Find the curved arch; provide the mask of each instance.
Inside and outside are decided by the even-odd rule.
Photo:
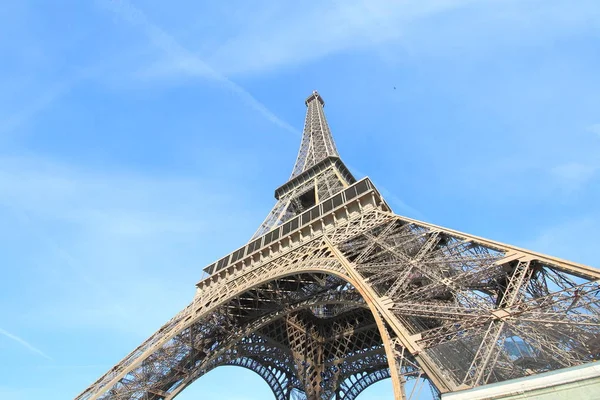
[[[195,367],[184,380],[177,383],[177,385],[169,394],[170,399],[175,397],[188,386],[207,372],[221,365],[228,365],[230,358],[229,353],[239,351],[240,347],[248,346],[248,344],[243,344],[238,347],[231,347],[235,343],[239,343],[244,339],[250,338],[253,333],[264,327],[272,322],[303,309],[309,308],[316,305],[331,304],[341,304],[354,303],[356,307],[368,307],[359,294],[354,292],[344,291],[337,296],[333,296],[329,293],[325,293],[321,296],[311,297],[287,307],[276,315],[268,314],[251,322],[246,327],[230,337],[226,342],[222,344],[220,349],[213,352],[209,358],[204,360],[202,364]],[[277,351],[275,344],[269,344],[273,347],[273,351]],[[215,363],[210,369],[202,366],[211,365]]]
[[[232,365],[244,367],[252,370],[259,374],[267,383],[278,400],[281,393],[285,393],[284,382],[286,388],[288,383],[294,380],[292,368],[293,364],[284,350],[271,343],[266,342],[264,339],[250,335],[250,341],[245,343],[241,343],[218,354],[201,364],[191,371],[187,378],[177,383],[177,386],[169,393],[167,398],[171,399],[175,397],[183,390],[208,372],[221,366]],[[262,351],[256,351],[257,347]],[[261,358],[260,362],[257,358]]]
[[[350,385],[347,389],[343,389],[344,396],[343,397],[344,400],[353,400],[368,387],[377,382],[391,377],[390,373],[389,368],[385,367],[387,368],[378,369],[362,375],[357,380],[353,381],[351,387]]]
[[[343,273],[341,265],[337,259],[333,257],[331,258],[319,258],[316,260],[303,260],[302,265],[295,264],[295,271],[277,275],[270,277],[265,277],[259,282],[245,288],[244,292],[239,292],[240,294],[249,290],[261,287],[271,282],[284,278],[292,276],[313,273],[321,273],[334,276],[348,283],[354,287],[359,294],[353,298],[356,304],[369,309],[371,314],[377,324],[377,328],[382,338],[384,346],[389,345],[384,338],[388,337],[387,332],[379,315],[373,305],[365,301],[365,293],[356,286],[358,286],[351,277]],[[252,332],[270,323],[274,320],[301,309],[310,307],[316,304],[329,304],[338,301],[341,303],[349,301],[346,299],[332,299],[327,292],[321,302],[316,302],[314,297],[310,296],[306,301],[295,304],[293,308],[289,308],[275,318],[272,314],[268,314],[258,319],[245,330],[237,334],[238,341]],[[171,399],[178,395],[183,389],[204,374],[196,372],[189,375],[182,384],[177,385],[167,398]],[[391,348],[386,348],[386,354],[388,354],[388,362],[395,366],[395,357],[390,357],[388,351],[391,352]],[[319,269],[315,268],[315,263],[323,265],[324,263],[328,268]],[[210,358],[218,358],[218,352]],[[228,304],[225,301],[218,305]],[[195,371],[201,371],[198,367]]]
[[[368,290],[365,283],[341,261],[345,259],[327,238],[324,237],[312,240],[297,249],[291,251],[284,256],[267,262],[263,266],[276,268],[261,268],[257,267],[246,272],[241,286],[245,286],[245,290],[258,287],[274,280],[302,273],[322,273],[332,275],[345,281],[354,287],[365,301],[374,318],[382,338],[392,375],[395,395],[399,396],[401,391],[394,353],[389,341],[389,336],[382,317],[376,307],[372,291]],[[242,271],[241,267],[238,272]]]
[[[343,266],[339,258],[332,254],[332,249],[324,240],[313,252],[319,255],[315,259],[307,258],[304,252],[300,262],[294,264],[294,268],[287,271],[275,268],[262,275],[257,279],[245,279],[244,291],[236,291],[234,295],[230,295],[228,299],[232,299],[237,295],[256,289],[278,280],[292,276],[299,276],[314,273],[334,276],[353,286],[359,294],[363,306],[368,307],[376,323],[383,342],[388,360],[388,365],[393,365],[395,370],[396,361],[390,346],[388,333],[379,314],[372,301],[364,300],[370,296],[359,283],[359,280],[354,279]],[[165,398],[172,399],[202,374],[190,374],[183,385],[179,385]],[[273,321],[275,316],[268,314],[254,321],[253,331]],[[287,313],[311,306],[315,304],[315,298],[310,295],[305,304],[301,302],[292,310],[287,311]],[[227,305],[227,298],[209,305],[213,311],[223,305]],[[240,339],[250,332],[246,331],[238,333]],[[323,303],[333,302],[331,298],[324,298]],[[394,382],[394,386],[399,385],[399,378],[395,377],[398,382]],[[398,389],[394,387],[395,393],[398,393]]]
[[[258,361],[248,357],[241,357],[226,363],[219,365],[220,366],[230,365],[231,366],[237,366],[248,369],[258,374],[262,378],[264,379],[271,389],[274,395],[276,400],[285,400],[287,386],[280,379],[282,373],[280,370],[280,374],[275,373],[274,371],[263,365]],[[285,382],[287,384],[287,376]],[[217,366],[213,369],[219,368]]]
[[[310,273],[329,275],[337,277],[353,286],[365,301],[376,323],[384,345],[392,371],[396,370],[393,352],[389,343],[389,337],[381,316],[373,303],[373,294],[368,292],[364,283],[352,275],[330,243],[324,237],[305,241],[302,245],[276,258],[260,260],[256,266],[248,266],[211,278],[211,283],[200,288],[193,302],[146,341],[91,387],[114,388],[116,383],[128,374],[135,375],[136,371],[153,374],[154,379],[165,383],[152,384],[155,389],[142,387],[138,390],[150,393],[158,392],[163,398],[172,399],[186,386],[194,380],[184,377],[198,366],[197,358],[190,355],[190,339],[194,326],[198,326],[200,331],[215,335],[218,340],[213,342],[211,351],[218,349],[224,337],[220,332],[228,329],[215,313],[235,297],[252,289],[289,276]],[[160,356],[162,365],[168,366],[168,370],[146,371],[152,364],[143,361],[156,356]],[[265,322],[273,317],[266,315]],[[211,321],[216,315],[217,321]]]
[[[352,385],[342,385],[343,395],[342,400],[354,400],[365,390],[372,385],[380,381],[390,378],[389,368],[386,367],[379,369],[363,374],[355,380],[349,379],[346,381]],[[407,381],[414,380],[416,385],[419,386],[419,380],[425,380],[424,384],[426,384],[431,388],[432,399],[439,398],[439,394],[431,382],[426,376],[418,375]],[[422,398],[420,394],[420,389],[415,392],[409,393],[407,399],[411,399],[416,395],[419,399]]]
[[[225,362],[217,365],[212,366],[204,370],[202,376],[222,366],[233,366],[243,368],[251,371],[255,373],[264,380],[271,390],[274,395],[276,400],[286,400],[286,391],[287,385],[285,380],[280,380],[281,375],[276,373],[271,369],[263,365],[258,361],[249,357],[243,356]]]
[[[184,309],[120,362],[116,367],[112,369],[94,383],[88,390],[93,392],[99,390],[92,398],[97,398],[101,393],[102,388],[110,389],[126,375],[135,369],[140,368],[144,360],[172,341],[176,340],[177,336],[185,335],[189,329],[237,295],[274,280],[301,273],[310,272],[331,274],[348,281],[349,277],[344,273],[344,269],[336,258],[331,256],[330,250],[323,240],[313,239],[276,259],[259,262],[257,266],[244,269],[240,268],[225,276],[220,274],[212,276],[203,289],[199,289],[192,303]],[[318,268],[313,264],[321,264]],[[323,254],[327,257],[318,257]]]
[[[291,361],[288,356],[283,350],[259,337],[250,336],[251,340],[247,342],[241,343],[217,356],[212,358],[206,363],[201,364],[191,371],[193,377],[179,381],[170,393],[166,393],[166,398],[173,398],[198,379],[213,370],[221,366],[239,366],[253,371],[263,378],[270,388],[276,399],[285,399],[286,390],[291,383],[298,385],[294,380],[292,369]],[[258,352],[256,348],[260,348],[263,352]]]

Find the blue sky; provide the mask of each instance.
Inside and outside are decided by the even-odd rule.
[[[190,301],[203,267],[246,242],[274,204],[273,190],[287,180],[296,157],[305,110],[303,99],[315,88],[325,98],[327,116],[342,158],[358,177],[370,175],[397,213],[600,267],[598,245],[600,217],[600,3],[596,0],[563,1],[545,0],[355,0],[312,2],[230,0],[226,2],[172,1],[6,1],[0,9],[0,261],[3,285],[0,294],[0,399],[71,399]],[[270,399],[268,388],[257,376],[241,368],[225,367],[209,373],[181,395],[179,399]],[[366,391],[360,400],[391,398],[391,383],[385,380]]]

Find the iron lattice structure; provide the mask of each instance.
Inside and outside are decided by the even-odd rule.
[[[276,204],[250,242],[204,269],[208,276],[198,283],[194,301],[76,398],[80,400],[105,399],[172,399],[206,372],[223,365],[236,365],[256,371],[267,382],[277,399],[353,399],[370,384],[391,377],[396,398],[410,397],[407,383],[414,379],[428,384],[434,397],[444,393],[590,362],[600,358],[600,270],[394,214],[368,177],[357,182],[339,157],[323,112],[324,102],[316,91],[305,101],[308,108],[300,151],[290,180],[275,191]]]

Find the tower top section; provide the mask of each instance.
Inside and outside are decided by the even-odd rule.
[[[323,110],[324,105],[324,101],[316,90],[311,93],[305,101],[307,109],[300,150],[290,179],[295,177],[317,164],[328,157],[339,157],[336,147]]]
[[[321,104],[323,107],[324,105],[324,101],[317,91],[315,90],[313,90],[313,91],[309,97],[308,96],[304,103],[308,106],[310,102],[314,100],[318,100]]]

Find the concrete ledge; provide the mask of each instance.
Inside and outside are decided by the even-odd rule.
[[[449,393],[442,396],[442,400],[485,400],[508,399],[530,399],[541,400],[568,399],[587,400],[600,399],[600,361],[579,366],[562,369],[522,378],[492,384],[457,392]]]

